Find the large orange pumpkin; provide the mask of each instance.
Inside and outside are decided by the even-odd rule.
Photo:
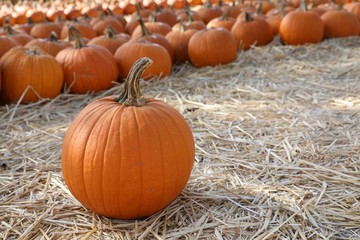
[[[2,88],[1,95],[3,103],[12,103],[17,101],[22,98],[22,103],[39,101],[39,97],[44,98],[55,98],[60,93],[63,82],[63,73],[60,64],[56,61],[54,57],[44,52],[39,48],[16,47],[12,49],[2,56],[0,60],[0,66],[2,77]],[[22,94],[26,91],[25,95]]]
[[[71,92],[78,93],[94,92],[104,90],[109,88],[113,85],[113,81],[117,81],[119,72],[115,58],[109,51],[103,47],[94,45],[86,46],[79,32],[75,27],[70,25],[69,28],[69,33],[75,40],[75,47],[71,47],[63,49],[56,55],[56,59],[62,66],[64,73],[64,77],[67,87],[71,87]]]
[[[126,219],[132,219],[149,216],[161,210],[173,201],[183,190],[190,176],[194,161],[195,150],[193,136],[190,128],[179,112],[165,102],[151,98],[144,98],[139,88],[139,80],[144,70],[152,61],[147,58],[142,58],[135,63],[124,85],[124,89],[119,97],[112,96],[99,99],[91,103],[80,112],[68,129],[64,139],[62,150],[62,170],[64,179],[71,193],[86,207],[97,213],[108,217]]]

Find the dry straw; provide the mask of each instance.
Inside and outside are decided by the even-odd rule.
[[[349,39],[329,40],[317,45],[295,47],[281,46],[276,41],[269,46],[253,49],[239,54],[236,62],[228,65],[199,69],[195,69],[189,65],[175,66],[173,76],[164,79],[142,82],[144,94],[162,99],[178,109],[185,117],[192,129],[196,143],[196,161],[191,178],[185,190],[170,206],[149,218],[132,221],[115,220],[101,217],[83,208],[72,196],[63,181],[60,162],[62,140],[69,124],[83,107],[91,101],[102,96],[119,93],[121,84],[99,94],[75,95],[66,93],[51,101],[43,100],[35,104],[0,106],[0,238],[6,239],[225,239],[360,239],[360,64],[360,38]]]

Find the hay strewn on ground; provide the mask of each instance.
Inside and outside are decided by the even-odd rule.
[[[106,95],[119,93],[122,84],[99,94],[77,95],[63,94],[53,101],[42,101],[37,104],[0,106],[0,238],[5,239],[341,239],[360,239],[360,45],[360,38],[337,40],[330,40],[317,45],[296,47],[280,46],[276,41],[269,46],[258,48],[239,54],[237,61],[229,65],[210,68],[196,69],[188,65],[176,66],[172,77],[142,83],[144,93],[164,100],[178,109],[186,118],[192,129],[196,143],[196,161],[191,179],[182,195],[165,210],[148,218],[135,221],[113,220],[96,215],[82,207],[70,194],[62,179],[60,162],[62,139],[70,123],[80,110],[93,99]]]

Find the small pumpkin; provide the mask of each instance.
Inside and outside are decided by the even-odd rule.
[[[311,11],[307,11],[306,1],[303,0],[301,10],[293,11],[285,15],[285,16],[281,22],[279,30],[280,37],[285,44],[294,45],[300,45],[308,43],[317,43],[321,42],[324,36],[325,28],[324,23],[321,18],[317,13]]]
[[[79,31],[82,37],[89,39],[95,38],[97,35],[96,31],[94,30],[90,24],[78,22],[75,22],[71,24],[73,26]],[[69,32],[69,30],[68,25],[64,25],[60,34],[60,39],[64,39],[68,38]]]
[[[35,38],[47,38],[49,35],[50,37],[51,32],[55,32],[58,36],[61,34],[62,28],[60,25],[54,22],[47,22],[43,23],[39,23],[34,25],[30,32],[30,35]]]
[[[164,47],[168,52],[170,56],[172,61],[174,60],[174,52],[172,47],[167,39],[162,35],[158,33],[151,33],[147,27],[146,28],[145,24],[140,16],[138,19],[141,29],[141,36],[139,36],[136,34],[132,35],[132,39],[141,39],[155,43],[160,45]]]
[[[230,31],[231,31],[232,26],[235,24],[235,19],[231,17],[228,16],[228,13],[224,13],[221,17],[218,17],[213,19],[208,22],[207,27],[208,28],[224,28]]]
[[[29,48],[25,47],[18,47],[12,49],[2,56],[0,60],[0,66],[2,77],[2,85],[1,98],[4,103],[14,103],[21,99],[21,103],[33,102],[38,101],[40,97],[43,98],[54,98],[59,95],[63,82],[63,72],[61,67],[54,57],[42,51],[40,48],[34,47]]]
[[[186,29],[186,28],[183,23],[180,30],[178,31],[172,31],[167,34],[166,37],[173,49],[174,53],[174,58],[176,62],[178,62],[182,63],[188,61],[189,61],[188,48],[188,44],[190,40],[190,38],[199,30],[193,29]]]
[[[140,78],[143,72],[151,63],[150,58],[142,58],[135,62],[125,83],[124,88],[119,97],[112,96],[99,99],[92,102],[81,111],[67,130],[62,147],[62,171],[65,182],[73,196],[87,208],[101,215],[112,218],[133,219],[150,216],[169,205],[181,192],[188,182],[193,166],[195,154],[195,145],[190,127],[178,111],[163,101],[150,98],[143,97],[139,87]]]
[[[250,13],[245,12],[245,16],[243,20],[239,20],[232,26],[231,32],[236,41],[238,45],[238,50],[244,50],[248,49],[253,45],[258,46],[262,46],[267,44],[273,40],[274,35],[270,25],[267,21],[260,17],[251,17]]]
[[[17,41],[13,39],[6,36],[0,36],[0,57],[1,57],[8,51],[13,48],[17,46],[18,46],[22,45]]]
[[[164,36],[172,30],[172,29],[167,23],[161,22],[157,22],[155,16],[154,17],[151,21],[147,22],[145,22],[145,25],[151,33],[156,33],[160,34]],[[142,36],[142,27],[139,25],[138,25],[131,34],[132,38],[137,38],[140,36]]]
[[[237,56],[237,45],[235,40],[227,29],[221,28],[214,28],[212,29],[207,29],[201,30],[195,33],[190,39],[188,45],[188,54],[191,62],[194,66],[198,67],[213,66],[221,64],[226,64],[236,60]]]
[[[113,54],[114,54],[117,49],[122,45],[128,41],[128,39],[119,36],[117,32],[109,25],[110,26],[107,26],[104,32],[104,35],[99,36],[92,39],[87,43],[90,45],[96,45],[101,46],[107,49]]]
[[[75,41],[75,47],[71,47],[63,49],[56,55],[56,59],[62,66],[64,73],[64,78],[68,88],[70,87],[71,92],[80,94],[90,92],[94,92],[104,90],[109,88],[113,85],[113,81],[117,81],[119,72],[114,56],[106,49],[104,47],[92,45],[85,45],[80,33],[74,26],[70,25],[69,28],[69,33]]]
[[[64,41],[59,41],[56,33],[55,32],[51,32],[49,37],[47,39],[43,39],[41,38],[30,41],[24,46],[28,47],[37,46],[42,49],[42,50],[55,57],[60,51],[68,47],[70,47],[72,46],[70,42]]]
[[[207,24],[213,19],[222,16],[223,13],[220,7],[218,6],[214,6],[210,0],[208,0],[204,6],[198,9],[197,13],[199,14],[202,20],[205,24]]]
[[[24,32],[18,32],[13,29],[9,24],[5,24],[4,26],[4,30],[6,31],[8,37],[12,39],[17,41],[18,42],[22,45],[24,45],[30,41],[34,39],[33,37],[28,34]]]
[[[155,76],[162,77],[169,76],[171,72],[172,66],[172,61],[170,56],[167,50],[161,45],[144,40],[140,40],[130,41],[124,44],[118,48],[114,55],[119,67],[120,74],[123,78],[127,77],[130,71],[131,67],[135,62],[138,59],[142,57],[148,57],[153,59],[153,63],[149,68],[145,70],[143,77],[144,80],[148,80]]]
[[[342,4],[340,4],[338,9],[329,10],[321,16],[325,26],[325,36],[329,38],[347,37],[352,36],[358,36],[360,33],[360,24],[359,20],[357,16],[351,12],[347,11],[343,9]]]

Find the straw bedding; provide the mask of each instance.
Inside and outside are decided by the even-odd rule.
[[[340,239],[360,239],[360,81],[360,37],[336,40],[329,40],[317,45],[295,47],[281,46],[277,40],[268,46],[239,53],[237,61],[229,65],[197,69],[188,64],[175,66],[173,76],[164,79],[142,82],[143,93],[162,99],[172,105],[182,113],[192,128],[196,144],[196,157],[191,179],[182,194],[166,209],[148,218],[134,221],[113,220],[96,215],[82,207],[72,196],[64,183],[61,173],[61,147],[63,138],[68,126],[81,109],[92,100],[107,95],[118,94],[123,85],[118,84],[110,90],[96,94],[76,95],[65,93],[51,101],[43,100],[35,104],[0,106],[0,237],[4,239]]]

